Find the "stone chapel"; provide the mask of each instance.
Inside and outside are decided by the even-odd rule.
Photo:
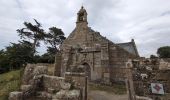
[[[126,62],[130,59],[134,59],[139,57],[138,51],[133,38],[130,42],[124,43],[115,43],[102,36],[99,32],[95,31],[88,26],[87,15],[87,13],[83,5],[77,14],[76,28],[75,26],[75,28],[66,39],[61,46],[61,50],[60,54],[56,54],[58,55],[56,61],[57,61],[55,70],[55,74],[59,76],[65,76],[66,71],[67,72],[83,72],[87,75],[89,80],[92,81],[98,80],[115,81],[123,80],[126,75],[126,71],[124,70],[126,66]]]

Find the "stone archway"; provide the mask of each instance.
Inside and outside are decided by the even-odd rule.
[[[83,67],[85,74],[88,78],[88,80],[91,80],[91,69],[89,64],[85,62],[86,63],[82,63],[81,66],[83,66]]]

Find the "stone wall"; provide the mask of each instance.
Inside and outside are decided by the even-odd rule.
[[[107,77],[109,80],[116,79],[114,80],[124,79],[124,74],[126,71],[125,66],[126,68],[126,62],[127,62],[129,58],[136,58],[136,56],[130,53],[116,45],[108,41],[100,40],[99,38],[98,43],[94,44],[94,42],[93,42],[90,44],[88,44],[92,46],[88,46],[84,45],[86,47],[82,47],[84,46],[82,45],[78,45],[78,43],[76,47],[75,44],[71,43],[71,42],[66,45],[67,44],[63,44],[62,54],[61,61],[62,62],[61,67],[61,73],[63,73],[62,77],[63,76],[66,76],[63,74],[67,71],[72,72],[74,68],[79,66],[83,64],[83,63],[87,63],[90,67],[91,73],[91,79],[94,80],[92,81],[102,79],[100,80],[105,80],[106,78],[104,75],[104,74],[108,73]],[[96,46],[94,45],[98,44],[98,46]],[[67,45],[70,44],[70,46]],[[97,38],[96,36],[95,38]],[[66,41],[65,43],[67,43]]]
[[[155,100],[157,98],[159,98],[159,100],[169,100],[167,98],[170,92],[170,77],[169,79],[170,74],[170,70],[168,68],[168,59],[157,59],[159,58],[151,59],[147,58],[149,59],[141,58],[143,59],[137,59],[132,61],[133,65],[133,76],[134,86],[136,94],[136,95],[149,97]],[[157,94],[153,94],[151,91],[151,83],[159,83],[163,85],[164,90],[165,94],[161,95]]]
[[[82,95],[81,94],[82,100],[89,100],[87,99],[88,97],[87,98],[88,92],[88,79],[85,75],[85,73],[74,73],[66,72],[66,77],[65,75],[66,80],[71,80],[75,81],[74,86],[75,87],[79,89],[80,89],[80,91]]]
[[[133,59],[138,58],[132,54],[129,53],[123,49],[115,45],[111,45],[110,48],[109,54],[111,55],[109,55],[110,61],[110,77],[113,82],[113,80],[116,81],[122,81],[124,80],[126,76],[127,68],[126,61],[127,63],[129,59]]]
[[[169,58],[167,59],[160,59],[159,64],[159,69],[162,70],[170,70],[170,59]]]
[[[48,75],[48,67],[46,66],[42,66],[42,64],[28,64],[25,69],[23,77],[23,79],[20,91],[11,92],[9,95],[9,100],[40,100],[38,99],[47,100],[84,100],[82,95],[84,95],[80,88],[79,88],[74,85],[77,82],[70,79],[69,81],[62,77],[52,76]]]

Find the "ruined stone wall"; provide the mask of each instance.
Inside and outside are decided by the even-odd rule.
[[[43,67],[42,64],[28,64],[25,69],[24,73],[21,87],[20,91],[15,91],[10,93],[9,96],[9,100],[85,100],[82,95],[84,95],[85,92],[81,92],[81,89],[79,88],[84,88],[83,86],[77,87],[73,84],[77,83],[75,79],[74,82],[72,79],[70,80],[69,81],[62,77],[60,77],[48,75],[48,66],[44,66],[46,65],[49,65],[45,63]]]
[[[32,66],[47,66],[47,74],[50,75],[54,75],[55,71],[54,73],[55,69],[55,65],[54,64],[44,63],[38,63],[36,64],[27,64],[27,66],[31,65]]]
[[[159,62],[159,69],[162,70],[170,70],[170,58],[166,58],[168,59],[160,59]]]
[[[159,98],[161,100],[169,100],[167,98],[169,95],[170,91],[170,77],[169,79],[170,74],[170,70],[169,70],[167,65],[168,61],[168,59],[164,59],[164,61],[162,61],[163,59],[156,58],[152,59],[146,58],[148,59],[136,59],[132,61],[133,63],[133,76],[134,86],[136,94],[137,95],[141,96],[145,96],[153,98],[155,100],[155,98]],[[159,83],[163,85],[164,90],[165,94],[163,95],[153,94],[150,87],[151,83]]]

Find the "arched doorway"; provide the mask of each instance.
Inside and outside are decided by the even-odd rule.
[[[91,80],[91,69],[89,64],[87,63],[83,63],[80,65],[85,73],[85,74],[88,78],[88,80]]]

